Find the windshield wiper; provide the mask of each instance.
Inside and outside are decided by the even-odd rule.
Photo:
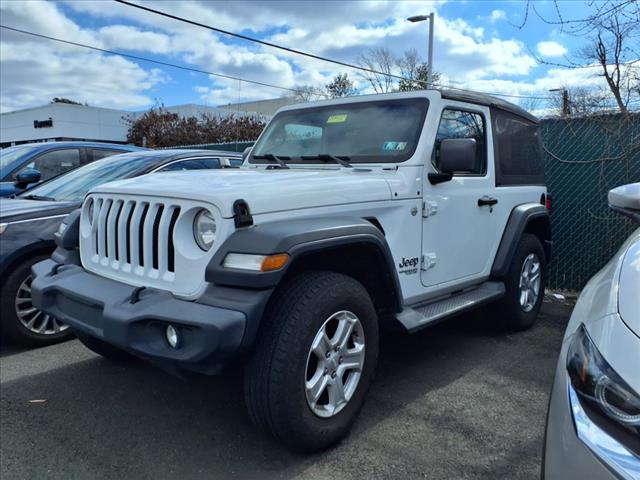
[[[329,154],[319,154],[314,156],[302,156],[301,159],[306,160],[334,161],[344,167],[349,168],[353,168],[353,166],[349,163],[350,157],[346,156],[340,156],[340,157]]]
[[[31,200],[42,201],[55,201],[56,199],[52,197],[37,195],[32,194],[20,197],[20,198]]]
[[[266,154],[257,155],[253,155],[254,160],[255,159],[263,159],[276,162],[282,168],[288,169],[289,167],[284,160],[285,158],[289,160],[289,157],[280,157],[270,153],[266,153]]]

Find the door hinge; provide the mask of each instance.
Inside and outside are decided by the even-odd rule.
[[[425,254],[422,254],[421,265],[421,270],[424,271],[434,267],[436,264],[436,259],[437,257],[435,253],[429,253]]]
[[[436,214],[438,210],[438,206],[437,202],[433,201],[424,201],[422,205],[423,216],[424,218],[435,215]]]

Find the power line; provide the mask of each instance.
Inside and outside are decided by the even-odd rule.
[[[101,48],[90,45],[80,43],[62,39],[15,28],[4,25],[0,25],[1,28],[23,34],[45,39],[74,46],[119,56],[161,65],[223,78],[245,82],[257,85],[269,87],[294,92],[298,91],[295,89],[271,84],[218,73],[208,71],[161,61],[139,56]]]
[[[201,23],[182,17],[174,15],[158,10],[124,0],[113,0],[119,3],[135,8],[176,20],[213,31],[252,42],[278,49],[291,53],[355,69],[371,73],[401,80],[411,80],[401,76],[389,73],[379,71],[361,66],[348,63],[295,49],[241,34],[222,29]],[[420,83],[427,84],[424,81],[414,80]]]
[[[383,72],[357,65],[352,64],[295,49],[245,35],[233,32],[201,23],[182,17],[141,5],[125,0],[114,0],[115,2],[182,22],[234,37],[285,51],[291,53],[342,66],[392,78],[401,80],[405,80],[427,85],[426,81],[416,79],[412,79],[386,72]],[[530,99],[549,99],[552,97],[523,96],[519,95],[474,91],[462,88],[452,87],[446,87],[451,89],[466,92],[472,92],[505,97],[509,98]]]

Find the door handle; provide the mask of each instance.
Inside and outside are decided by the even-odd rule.
[[[484,197],[479,198],[477,202],[478,207],[487,206],[492,206],[498,203],[498,200],[495,198],[487,196],[482,196]]]

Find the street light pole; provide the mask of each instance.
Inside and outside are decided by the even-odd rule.
[[[432,88],[433,84],[433,49],[434,27],[434,13],[432,12],[428,15],[421,15],[413,16],[406,19],[413,23],[429,20],[429,26],[428,49],[428,59],[427,82],[427,89]]]

